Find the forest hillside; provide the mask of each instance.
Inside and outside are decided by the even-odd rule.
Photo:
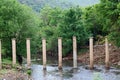
[[[94,4],[99,3],[99,0],[17,0],[19,1],[23,4],[25,4],[33,8],[33,10],[37,11],[38,13],[44,6],[48,5],[46,6],[56,7],[60,7],[65,9],[68,8],[79,5],[80,6],[84,7],[89,6]]]

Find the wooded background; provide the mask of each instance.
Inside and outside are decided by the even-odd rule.
[[[46,38],[47,42],[47,51],[52,51],[53,53],[57,53],[57,41],[58,37],[62,37],[63,41],[63,56],[67,56],[66,55],[71,53],[72,49],[72,36],[76,36],[77,40],[78,50],[80,50],[80,47],[88,45],[88,38],[92,36],[94,37],[95,43],[100,42],[98,43],[102,44],[105,37],[108,37],[110,43],[119,47],[120,45],[120,1],[118,0],[104,0],[96,1],[97,4],[91,5],[92,4],[82,7],[80,6],[75,4],[75,2],[72,4],[70,1],[66,0],[60,1],[54,0],[18,0],[20,1],[14,0],[0,0],[0,38],[2,41],[2,53],[3,57],[7,58],[11,58],[12,54],[11,40],[12,38],[16,38],[17,44],[17,54],[20,54],[24,56],[26,55],[26,38],[31,38],[31,53],[34,54],[41,51],[41,40],[42,38]],[[93,1],[95,0],[90,0]],[[48,4],[45,3],[47,2]]]

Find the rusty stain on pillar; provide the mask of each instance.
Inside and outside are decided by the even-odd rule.
[[[58,63],[58,68],[61,69],[62,69],[62,38],[58,38],[58,59],[59,57],[58,61],[59,65]]]
[[[43,70],[46,70],[46,60],[47,62],[46,57],[46,39],[44,37],[42,40],[42,48],[43,60]]]
[[[12,61],[13,67],[16,63],[16,39],[14,37],[12,40],[12,60],[13,62]]]
[[[77,45],[76,36],[73,36],[73,68],[77,68]]]
[[[109,69],[109,51],[108,40],[109,39],[105,38],[105,62],[106,66],[105,64],[106,69]]]
[[[93,69],[94,68],[94,64],[93,55],[93,37],[90,37],[89,41],[89,45],[90,55],[90,69]]]
[[[0,69],[2,69],[2,62],[1,60],[2,56],[1,58],[2,53],[2,49],[1,38],[0,40]]]
[[[30,67],[31,63],[31,57],[30,44],[30,38],[27,38],[26,41],[27,55],[27,67]]]

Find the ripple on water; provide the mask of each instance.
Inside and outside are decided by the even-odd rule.
[[[120,73],[119,75],[120,70],[114,69],[115,68],[108,70],[110,71],[106,71],[103,67],[104,66],[99,67],[101,66],[97,67],[99,66],[95,67],[98,68],[94,70],[90,70],[86,69],[82,66],[81,66],[77,69],[75,70],[71,68],[73,67],[63,67],[63,70],[62,71],[57,69],[59,68],[55,66],[54,67],[52,66],[47,66],[47,70],[45,71],[44,71],[42,66],[40,65],[32,65],[32,75],[31,75],[33,79],[34,80],[120,80]],[[118,74],[115,73],[118,72]]]

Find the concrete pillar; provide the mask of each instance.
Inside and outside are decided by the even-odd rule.
[[[0,69],[2,69],[2,62],[1,57],[2,53],[2,49],[1,45],[2,47],[1,40],[0,38]]]
[[[73,68],[77,68],[77,43],[76,38],[77,37],[73,36]]]
[[[94,68],[94,64],[93,55],[93,37],[90,37],[89,41],[89,45],[90,55],[90,67],[89,65],[90,69],[92,69]]]
[[[42,41],[42,48],[43,60],[43,70],[46,70],[46,60],[47,62],[46,57],[46,39],[43,38]]]
[[[105,40],[105,62],[106,66],[105,64],[106,69],[109,69],[109,50],[108,41],[106,37]]]
[[[30,38],[27,38],[26,41],[27,55],[27,66],[30,67],[31,63],[31,57],[30,44]]]
[[[58,59],[59,57],[58,64],[59,62],[58,67],[60,69],[62,69],[62,39],[60,38],[58,38]]]
[[[12,62],[13,60],[12,64],[15,65],[16,63],[16,39],[14,37],[12,40]]]

